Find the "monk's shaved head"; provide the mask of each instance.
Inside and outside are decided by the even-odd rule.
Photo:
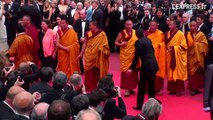
[[[125,23],[125,27],[127,31],[131,31],[133,27],[133,22],[131,20],[127,20]]]
[[[198,26],[197,22],[193,20],[193,21],[190,22],[190,31],[193,32],[197,32]]]
[[[158,26],[158,25],[157,21],[151,21],[150,20],[149,25],[150,32],[155,32]]]
[[[15,109],[17,113],[22,114],[30,114],[32,107],[33,109],[34,104],[34,100],[33,95],[28,92],[22,92],[18,94],[15,96],[13,103],[14,107],[14,109]]]

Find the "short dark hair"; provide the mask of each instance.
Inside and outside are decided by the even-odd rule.
[[[75,96],[72,101],[71,103],[73,115],[77,115],[81,110],[88,109],[89,105],[89,98],[85,95],[81,94],[76,96]]]
[[[157,8],[156,12],[157,12],[159,11],[163,13],[163,10],[161,8]]]
[[[136,32],[136,36],[139,38],[144,37],[144,34],[142,29],[137,29]]]
[[[17,33],[20,33],[25,32],[25,28],[20,24],[18,24],[17,29]]]
[[[53,85],[54,88],[57,89],[61,89],[65,86],[67,79],[67,77],[65,73],[61,71],[57,72],[56,72],[54,76]]]
[[[89,98],[90,106],[97,107],[101,102],[105,100],[106,96],[106,92],[103,90],[99,88],[97,88],[94,90],[89,94],[87,94],[88,98]]]
[[[65,20],[68,24],[68,16],[66,15],[60,15],[61,20]]]
[[[63,100],[56,100],[52,102],[49,107],[47,116],[48,120],[70,120],[71,112],[70,104],[67,102]]]
[[[40,76],[41,81],[48,82],[53,78],[54,73],[52,68],[48,67],[43,67],[42,69],[41,67]]]
[[[103,89],[106,93],[110,94],[108,93],[111,93],[114,88],[114,83],[111,77],[107,76],[106,76],[102,78],[101,78],[98,83],[98,88]]]
[[[197,13],[196,18],[201,18],[201,20],[205,20],[203,19],[205,18],[203,14],[198,14]]]

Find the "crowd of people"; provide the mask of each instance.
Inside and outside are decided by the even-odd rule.
[[[213,57],[213,19],[212,2],[203,0],[176,0],[172,1],[168,0],[125,0],[55,0],[4,0],[0,2],[0,39],[7,38],[8,50],[0,52],[0,110],[2,113],[0,119],[25,120],[31,119],[34,120],[67,120],[71,119],[82,120],[100,120],[127,119],[157,120],[162,110],[161,102],[154,98],[156,94],[161,95],[164,88],[165,79],[168,84],[167,89],[170,95],[175,95],[180,97],[185,89],[185,81],[187,81],[187,88],[193,96],[200,93],[200,89],[204,88],[204,79],[205,79],[204,102],[204,111],[210,111],[211,103],[211,89],[213,89],[212,81]],[[120,54],[121,82],[120,87],[114,85],[113,79],[113,73],[109,74],[109,57],[111,53]],[[120,89],[125,89],[124,97],[128,97],[136,93],[134,92],[138,86],[137,103],[133,109],[138,110],[142,109],[142,113],[136,116],[127,116],[125,104],[121,96]],[[190,9],[185,5],[190,5],[203,6],[196,9]],[[149,100],[145,103],[143,98],[147,89]],[[118,98],[118,107],[114,99],[114,97]],[[84,81],[81,75],[86,76]]]

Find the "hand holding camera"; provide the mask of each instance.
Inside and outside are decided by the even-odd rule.
[[[16,82],[15,81],[14,85],[19,86],[21,87],[24,83],[24,80],[19,76],[18,75]]]
[[[115,86],[114,90],[115,90],[118,97],[121,97],[120,87],[116,86]]]

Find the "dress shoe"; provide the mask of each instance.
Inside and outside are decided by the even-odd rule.
[[[142,108],[143,107],[136,106],[135,107],[131,107],[135,110],[141,110]]]

